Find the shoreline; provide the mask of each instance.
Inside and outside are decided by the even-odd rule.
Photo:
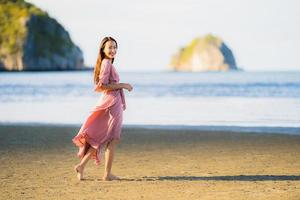
[[[295,135],[300,135],[300,127],[291,127],[269,126],[238,126],[230,125],[226,126],[220,125],[164,125],[152,124],[154,125],[148,124],[124,124],[122,129],[139,129],[162,130],[180,130],[203,131],[207,131],[211,132],[215,131],[236,132],[248,133],[267,134],[274,134]],[[0,122],[0,126],[8,126],[6,125],[13,126],[43,126],[64,127],[80,127],[82,124],[74,123],[54,123],[32,122]]]

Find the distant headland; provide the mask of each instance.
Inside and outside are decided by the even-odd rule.
[[[175,71],[199,72],[208,71],[219,71],[242,70],[237,67],[236,62],[234,56],[232,52],[224,42],[220,38],[215,36],[211,34],[207,34],[207,35],[193,39],[190,44],[185,47],[181,48],[179,52],[172,57],[170,65],[171,69]]]
[[[0,21],[1,25],[0,40],[0,71],[35,71],[58,70],[85,70],[83,54],[80,48],[73,43],[68,32],[56,20],[52,18],[45,12],[33,5],[22,0],[0,0]]]

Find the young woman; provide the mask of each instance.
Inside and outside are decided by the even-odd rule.
[[[117,179],[119,178],[111,173],[112,164],[114,155],[115,146],[120,140],[123,116],[123,112],[126,108],[125,98],[123,89],[130,91],[133,89],[131,85],[127,83],[119,83],[119,76],[113,64],[117,50],[117,41],[111,37],[105,37],[101,42],[100,48],[96,64],[94,70],[94,81],[95,85],[94,90],[96,92],[103,92],[103,96],[91,112],[81,127],[77,135],[72,140],[75,145],[79,147],[78,156],[81,159],[79,164],[74,167],[77,174],[77,178],[82,181],[84,168],[90,158],[95,160],[96,165],[100,165],[101,153],[104,148],[105,150],[105,168],[104,175],[102,179],[106,181]]]

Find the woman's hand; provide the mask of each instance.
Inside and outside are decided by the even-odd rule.
[[[130,84],[126,83],[124,83],[124,89],[128,89],[126,90],[131,91],[133,88]]]

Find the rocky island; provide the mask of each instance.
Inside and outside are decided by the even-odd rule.
[[[204,35],[206,36],[196,38],[189,44],[185,47],[181,48],[177,54],[173,56],[170,65],[171,69],[177,71],[196,71],[194,72],[201,71],[219,71],[240,70],[236,65],[236,61],[232,52],[224,42],[220,38],[215,36],[211,34]]]
[[[0,71],[32,71],[55,70],[78,70],[85,69],[84,64],[83,54],[79,47],[74,44],[70,37],[69,33],[65,30],[63,26],[45,12],[33,5],[22,0],[0,0]]]

